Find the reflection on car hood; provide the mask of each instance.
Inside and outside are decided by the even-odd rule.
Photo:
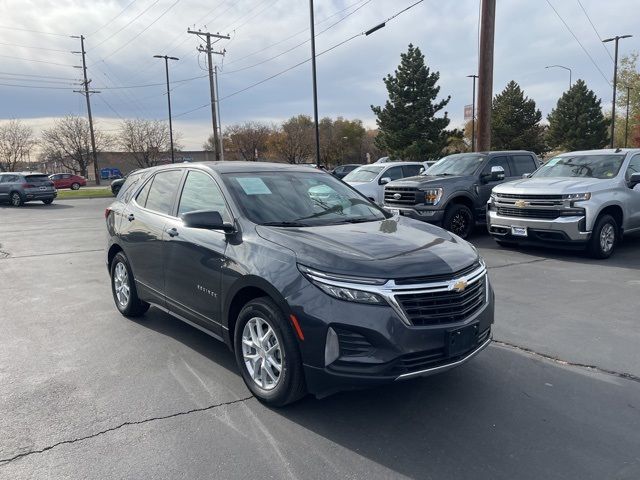
[[[609,184],[607,179],[580,178],[556,177],[541,177],[535,178],[524,179],[508,182],[495,187],[493,191],[497,193],[520,194],[556,194],[583,193],[604,188]]]
[[[413,187],[418,188],[436,186],[442,185],[459,181],[461,178],[465,178],[468,176],[452,175],[418,175],[420,176],[409,177],[391,182],[387,185],[395,187]]]
[[[358,276],[385,278],[396,278],[448,274],[469,266],[477,259],[477,254],[470,244],[433,225],[403,217],[363,223],[297,228],[284,228],[256,226],[257,233],[263,238],[295,252],[298,262],[323,271]]]

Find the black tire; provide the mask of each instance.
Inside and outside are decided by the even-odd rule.
[[[112,261],[110,270],[112,294],[117,308],[123,316],[130,317],[138,317],[144,315],[150,306],[147,302],[142,301],[138,296],[132,271],[127,258],[123,252],[118,252]],[[128,299],[126,303],[122,303],[118,297],[116,290],[116,272],[119,268],[118,265],[122,265],[126,272],[128,280],[129,294]]]
[[[22,197],[19,192],[12,192],[10,195],[10,204],[15,207],[19,207],[23,205],[24,201]]]
[[[597,259],[605,259],[610,257],[614,252],[619,241],[620,233],[619,227],[616,221],[612,216],[606,214],[600,216],[596,221],[588,244],[587,251],[590,256]]]
[[[48,205],[52,204],[54,200],[53,198],[49,199],[42,200],[43,204]]]
[[[80,188],[80,184],[76,182],[75,182],[70,186],[71,190],[79,190]]]
[[[306,388],[301,357],[296,338],[285,316],[274,302],[269,297],[261,297],[250,301],[242,309],[236,322],[234,334],[234,348],[237,363],[243,378],[247,386],[259,401],[272,406],[280,407],[296,401],[303,397],[306,393]],[[271,327],[280,346],[281,357],[281,369],[276,385],[270,390],[262,388],[253,379],[245,363],[243,352],[243,332],[248,322],[256,317],[262,320]]]
[[[447,230],[455,234],[464,239],[468,238],[473,230],[475,223],[474,217],[472,212],[465,204],[452,204],[446,209],[443,221],[443,227]]]
[[[519,245],[515,242],[511,242],[500,240],[495,240],[495,241],[500,247],[507,248],[515,248]]]

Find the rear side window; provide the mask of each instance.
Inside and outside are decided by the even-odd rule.
[[[154,177],[146,200],[145,207],[156,212],[169,215],[172,207],[174,198],[178,188],[183,172],[182,170],[171,170],[157,173]]]
[[[118,195],[118,197],[125,202],[128,203],[136,187],[139,183],[143,175],[143,171],[138,173],[133,173],[129,175],[122,186]]]
[[[537,169],[537,165],[534,159],[529,155],[512,155],[512,176],[521,176],[525,174],[531,174]]]
[[[635,155],[631,160],[628,167],[626,174],[626,178],[628,182],[629,181],[631,177],[632,174],[636,173],[640,173],[640,153],[639,155]]]
[[[503,167],[505,173],[505,177],[509,177],[512,176],[510,167],[509,166],[508,157],[504,156],[498,156],[490,159],[485,166],[482,172],[483,175],[491,175],[491,168],[494,166],[499,166]]]

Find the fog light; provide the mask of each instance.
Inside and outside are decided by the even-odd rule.
[[[327,366],[334,362],[339,356],[340,351],[338,337],[335,331],[329,326],[327,333],[325,349],[325,366]]]

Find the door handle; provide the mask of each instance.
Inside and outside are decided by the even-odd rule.
[[[130,214],[129,216],[128,214],[127,220],[131,222],[135,220],[135,218],[134,214]]]
[[[172,228],[167,230],[167,234],[172,238],[179,235],[179,233],[177,229],[176,228]]]

